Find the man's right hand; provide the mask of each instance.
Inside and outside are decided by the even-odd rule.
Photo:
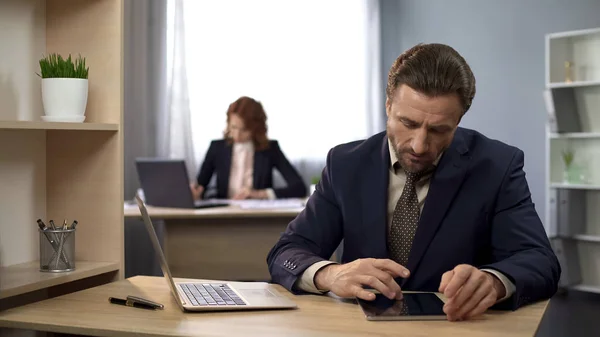
[[[194,200],[200,200],[202,194],[204,190],[204,187],[196,184],[191,182],[190,187],[192,194]]]
[[[409,276],[409,271],[401,265],[389,259],[377,259],[369,258],[367,259],[359,259],[343,265],[333,264],[324,267],[317,272],[315,276],[315,285],[319,290],[330,291],[341,297],[355,297],[366,300],[375,300],[375,294],[363,288],[364,286],[368,286],[378,291],[385,296],[391,299],[402,299],[402,292],[400,287],[393,278],[400,277],[405,278]]]

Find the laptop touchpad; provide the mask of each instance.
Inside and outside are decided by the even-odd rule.
[[[241,289],[238,291],[242,294],[241,295],[247,298],[255,297],[266,298],[270,298],[277,297],[277,296],[266,289]]]

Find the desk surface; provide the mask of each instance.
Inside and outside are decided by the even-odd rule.
[[[359,307],[351,301],[343,301],[332,297],[313,295],[293,296],[279,286],[280,291],[293,299],[299,305],[297,310],[206,313],[184,313],[177,307],[164,278],[150,277],[135,277],[63,296],[0,312],[0,327],[8,327],[65,333],[104,336],[269,336],[273,335],[282,336],[398,336],[399,331],[404,336],[458,336],[463,337],[478,336],[533,336],[547,306],[547,301],[524,307],[514,312],[489,312],[475,320],[460,322],[437,321],[391,322],[371,322],[366,320]],[[108,296],[123,297],[127,295],[137,295],[165,304],[165,310],[151,311],[109,304]]]
[[[245,209],[238,206],[226,206],[224,207],[219,207],[200,209],[167,208],[159,207],[147,207],[149,215],[154,218],[167,219],[186,219],[219,218],[233,218],[264,217],[296,217],[304,208],[299,208]],[[141,216],[138,206],[126,205],[124,208],[124,216],[127,218],[133,218]]]

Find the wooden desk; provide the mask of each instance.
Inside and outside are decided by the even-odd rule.
[[[0,313],[0,327],[7,327],[64,333],[100,336],[261,336],[415,336],[458,336],[462,337],[511,336],[533,336],[547,306],[547,301],[524,307],[514,312],[490,312],[474,320],[459,322],[438,321],[374,322],[367,321],[358,306],[352,301],[343,301],[332,297],[312,295],[293,296],[279,286],[280,292],[293,299],[299,305],[296,310],[210,313],[184,313],[177,307],[164,278],[148,277],[135,277],[98,287],[9,310]],[[109,304],[108,296],[125,296],[130,294],[145,297],[165,305],[165,310],[151,311]]]
[[[165,224],[164,251],[174,277],[221,279],[244,281],[269,281],[270,277],[266,262],[267,255],[289,223],[298,215],[302,208],[286,209],[243,209],[238,206],[201,209],[180,209],[149,207],[148,211],[152,220],[163,220]],[[142,217],[137,206],[126,206],[124,213],[126,218]]]

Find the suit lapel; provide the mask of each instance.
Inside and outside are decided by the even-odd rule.
[[[254,151],[253,168],[253,187],[256,189],[260,189],[259,186],[263,186],[262,181],[262,173],[266,171],[265,167],[266,163],[266,158],[265,151]]]
[[[361,179],[362,183],[361,189],[362,201],[362,224],[369,228],[369,235],[365,235],[366,246],[375,250],[372,252],[374,258],[387,258],[387,209],[388,191],[390,158],[388,145],[387,136],[383,136],[381,147],[378,147],[378,151],[374,151],[370,161],[367,165],[364,176],[367,179]]]
[[[438,166],[431,179],[430,185],[423,210],[419,222],[406,267],[413,273],[418,266],[420,261],[442,222],[444,217],[461,185],[467,171],[469,158],[467,145],[458,129],[451,145],[446,151],[439,162]]]

